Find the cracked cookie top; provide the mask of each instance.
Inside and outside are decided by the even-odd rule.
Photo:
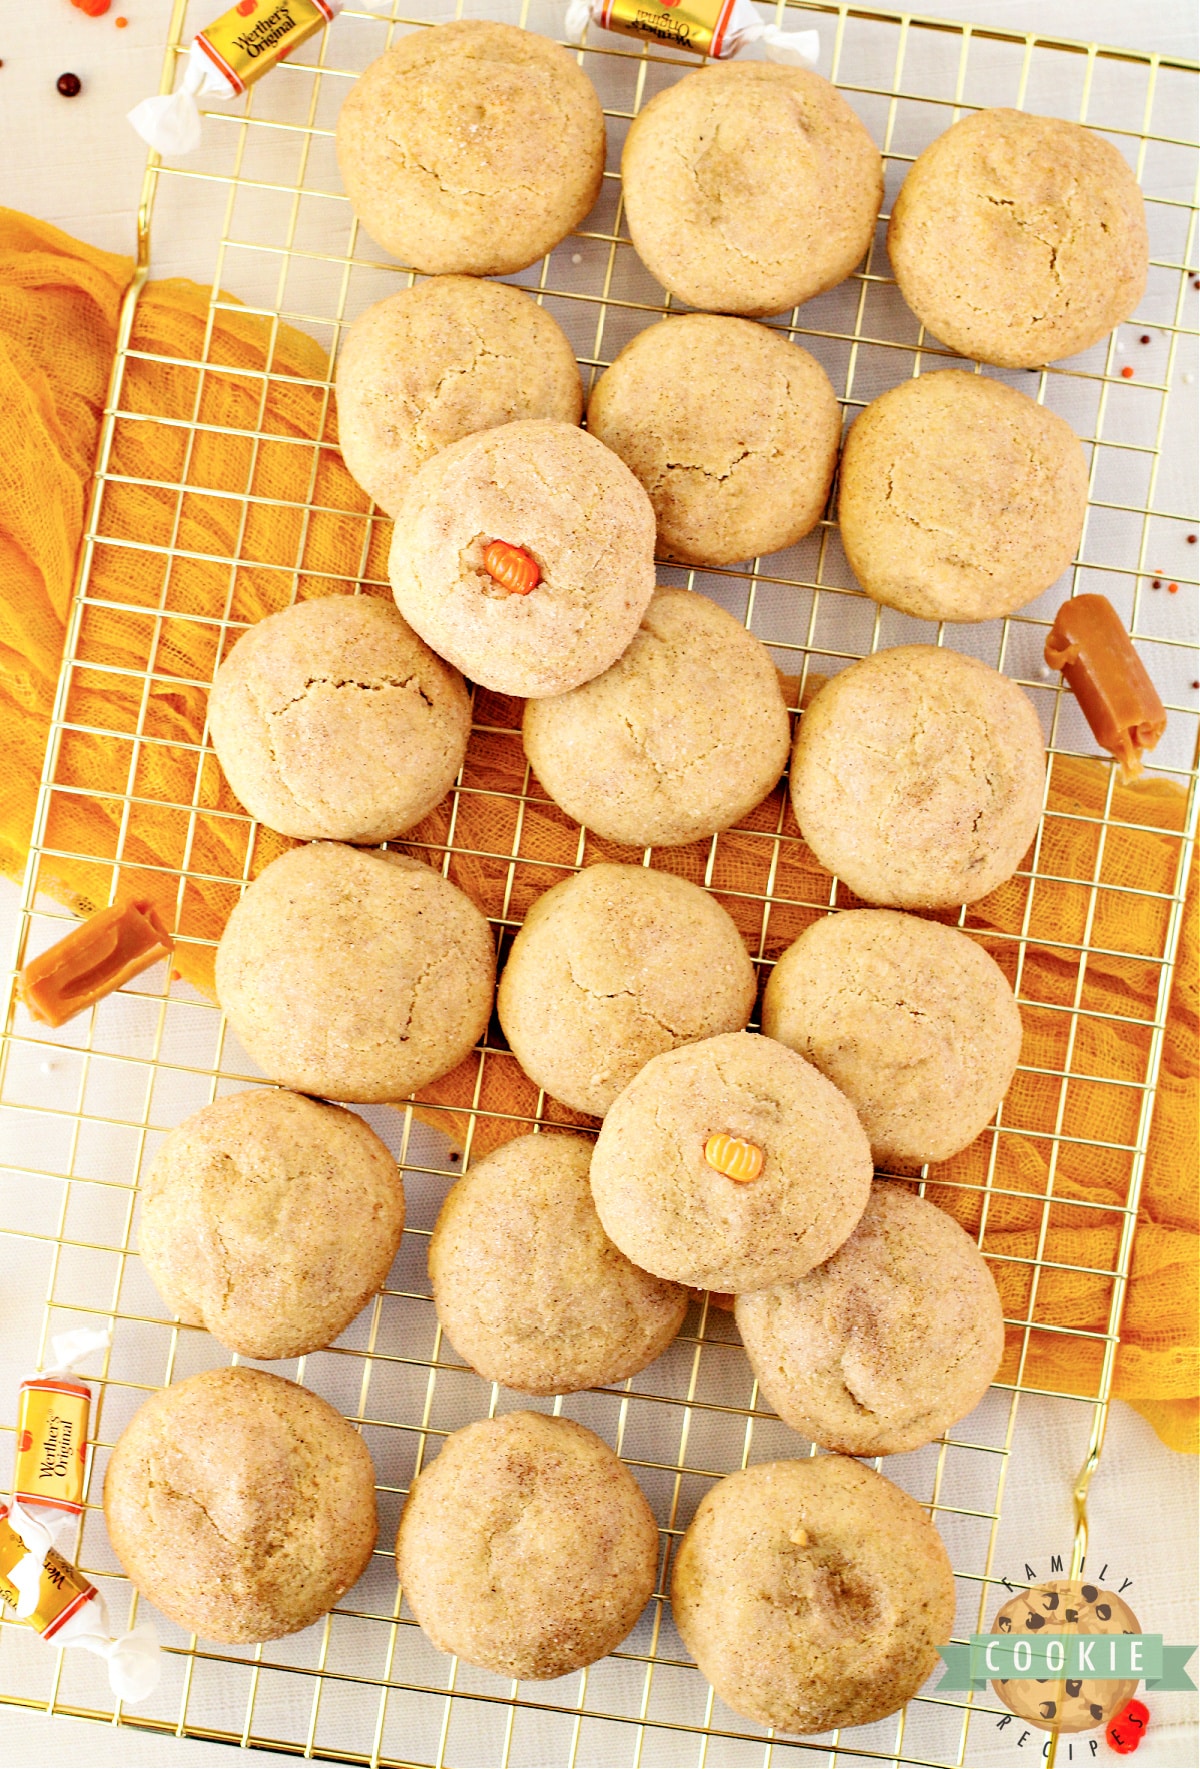
[[[470,1051],[486,1026],[493,1000],[494,952],[489,925],[469,898],[445,877],[406,855],[320,842],[286,852],[263,870],[233,909],[216,953],[217,997],[243,1047],[270,1078],[299,1092],[352,1101],[398,1100],[451,1070]]]
[[[855,112],[828,81],[808,70],[756,62],[712,62],[663,89],[640,111],[629,131],[621,163],[625,210],[634,246],[651,274],[669,291],[696,308],[754,316],[779,313],[841,282],[862,258],[871,241],[883,193],[881,156]]]
[[[362,1438],[330,1404],[301,1386],[251,1366],[207,1371],[155,1393],[134,1415],[112,1452],[104,1480],[104,1507],[109,1538],[122,1566],[138,1590],[181,1627],[217,1642],[246,1643],[271,1640],[303,1629],[329,1611],[365,1570],[377,1535],[372,1459]]]
[[[1045,752],[1039,721],[1030,700],[1016,684],[976,658],[935,646],[903,646],[870,654],[826,683],[800,718],[792,758],[789,790],[800,831],[820,863],[866,902],[900,908],[950,907],[980,899],[1015,873],[1037,832],[1044,790]]]
[[[974,1242],[947,1213],[893,1181],[874,1182],[865,1213],[852,1234],[830,1258],[793,1283],[738,1296],[734,1311],[745,1348],[766,1399],[789,1426],[823,1447],[856,1456],[889,1455],[913,1450],[934,1440],[975,1408],[994,1377],[1005,1345],[1002,1308],[991,1273]]]
[[[536,697],[566,692],[606,670],[629,644],[654,591],[654,513],[643,487],[616,454],[578,427],[541,419],[509,423],[453,443],[418,469],[396,515],[388,572],[402,614],[441,656],[456,664],[476,683],[508,694]],[[513,594],[487,570],[484,559],[493,540],[523,550],[538,567],[538,582],[529,594]]]
[[[825,371],[811,355],[778,332],[742,319],[691,313],[650,326],[628,344],[596,384],[588,404],[588,429],[622,458],[646,488],[656,513],[660,553],[692,564],[729,564],[788,547],[812,529],[822,513],[835,467],[841,430],[841,411]]]
[[[649,1058],[688,1042],[745,1027],[753,1007],[756,975],[742,939],[729,914],[702,888],[675,875],[638,866],[601,863],[561,882],[534,902],[512,946],[497,995],[498,1016],[515,1056],[531,1079],[573,1110],[601,1115]]]
[[[247,1357],[266,1360],[299,1356],[331,1344],[383,1282],[399,1246],[404,1220],[404,1195],[399,1171],[388,1149],[363,1120],[351,1112],[282,1090],[256,1090],[221,1097],[188,1118],[165,1138],[140,1189],[139,1254],[166,1303],[186,1323],[205,1327],[221,1344]]]
[[[427,280],[371,306],[352,323],[338,353],[336,377],[339,441],[346,466],[360,485],[389,514],[394,514],[416,469],[434,453],[467,435],[515,420],[540,417],[578,425],[582,407],[582,385],[571,345],[551,314],[522,291],[509,285],[465,276],[443,276]]]
[[[763,1030],[814,1063],[852,1102],[866,1131],[877,1165],[945,1160],[973,1142],[992,1117],[1011,1082],[1023,1040],[1021,1016],[1008,981],[986,949],[959,930],[887,909],[844,910],[814,922],[783,954],[772,971],[763,999]]]
[[[757,1035],[737,1031],[684,1046],[652,1058],[610,1107],[594,1152],[590,1179],[598,1213],[606,1232],[635,1263],[662,1277],[703,1289],[733,1294],[795,1279],[829,1256],[853,1229],[867,1202],[872,1170],[868,1141],[848,1100],[814,1067],[784,1045]],[[763,1153],[758,1176],[739,1182],[708,1163],[705,1152],[709,1139],[719,1134],[743,1139]]]
[[[557,1394],[621,1381],[645,1368],[676,1338],[690,1302],[689,1291],[640,1270],[613,1244],[598,1221],[588,1181],[592,1141],[572,1134],[543,1134],[515,1137],[472,1168],[447,1194],[429,1245],[428,1266],[439,1321],[454,1347],[485,1379],[526,1394]]]
[[[907,380],[872,402],[853,423],[842,455],[837,520],[849,564],[871,597],[921,620],[984,621],[1014,612],[1048,589],[1069,566],[1078,546],[1087,507],[1088,466],[1079,440],[1066,420],[999,381],[960,370],[946,370]]]
[[[786,765],[791,726],[777,671],[766,648],[742,624],[704,595],[672,586],[657,591],[626,651],[606,672],[568,694],[527,703],[523,721],[524,749],[542,787],[567,813],[607,839],[636,846],[676,846],[707,837],[738,822],[769,794]]]
[[[938,1665],[937,1645],[948,1641],[955,1619],[955,1584],[946,1547],[924,1508],[887,1478],[847,1457],[821,1456],[754,1465],[726,1477],[706,1492],[675,1556],[671,1588],[672,1612],[684,1643],[718,1694],[735,1712],[760,1724],[806,1735],[869,1723],[900,1709]]]
[[[366,596],[330,596],[295,605],[257,623],[243,634],[218,669],[209,700],[209,732],[232,791],[252,816],[285,835],[372,844],[392,839],[417,823],[449,791],[461,766],[470,732],[470,701],[459,672],[433,653],[388,601]]]
[[[506,1677],[550,1679],[592,1663],[612,1651],[629,1632],[655,1589],[659,1532],[641,1488],[613,1451],[596,1434],[568,1418],[513,1411],[453,1431],[413,1486],[402,1514],[396,1540],[397,1569],[404,1596],[433,1645]]]
[[[888,230],[888,250],[897,280],[908,305],[938,338],[965,356],[1008,367],[1033,367],[1086,350],[1132,313],[1143,295],[1148,269],[1148,235],[1142,194],[1124,157],[1106,138],[1076,123],[1002,108],[983,110],[956,123],[922,152],[908,174],[895,202]]]
[[[425,273],[505,274],[523,269],[549,251],[584,218],[599,194],[606,153],[604,115],[597,93],[571,53],[545,37],[504,23],[461,20],[410,32],[398,40],[361,75],[343,104],[337,123],[337,159],[351,207],[372,237],[395,257]]]

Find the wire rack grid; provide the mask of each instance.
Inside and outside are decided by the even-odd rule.
[[[1070,1331],[1039,1318],[1039,1287],[1049,1274],[1083,1270],[1107,1288],[1092,1389],[1060,1396],[1087,1416],[1089,1443],[1079,1513],[1103,1435],[1196,812],[1196,710],[1184,602],[1153,591],[1160,560],[1183,560],[1189,483],[1175,465],[1190,419],[1168,395],[1195,355],[1196,143],[1170,119],[1194,114],[1193,64],[832,2],[776,14],[821,29],[822,67],[858,109],[885,153],[888,203],[919,149],[967,110],[999,102],[1077,118],[1103,130],[1131,160],[1149,201],[1153,270],[1138,323],[1082,357],[1036,374],[1000,375],[1069,417],[1091,456],[1089,521],[1071,577],[1017,617],[956,630],[913,622],[868,602],[849,575],[830,517],[800,546],[741,570],[660,574],[713,595],[767,642],[798,690],[880,646],[921,640],[968,649],[1021,682],[1040,711],[1052,758],[1096,753],[1073,703],[1039,666],[1045,630],[1064,592],[1098,587],[1122,609],[1170,709],[1160,768],[1188,787],[1186,814],[1169,832],[1169,883],[1121,885],[1159,909],[1157,949],[1123,954],[1107,945],[1105,847],[1126,828],[1111,774],[1097,810],[1046,809],[1019,928],[987,939],[1024,1001],[1035,892],[1056,880],[1045,833],[1057,817],[1093,825],[1081,935],[1055,942],[1076,967],[1063,1018],[1061,1061],[1038,1074],[1057,1088],[1045,1187],[1015,1370],[953,1434],[885,1469],[931,1510],[950,1548],[959,1591],[958,1636],[985,1626],[997,1601],[996,1542],[1027,1361],[1037,1334]],[[189,887],[221,884],[232,899],[262,863],[259,832],[232,803],[213,808],[203,786],[212,753],[155,725],[157,693],[204,694],[212,675],[171,675],[172,636],[182,624],[203,634],[214,666],[240,631],[240,573],[275,573],[280,600],[350,588],[384,594],[380,512],[321,505],[330,374],[290,377],[315,395],[319,419],[302,439],[263,427],[285,328],[303,330],[334,355],[343,328],[369,303],[412,280],[355,227],[331,158],[332,121],[351,81],[395,34],[451,15],[399,11],[391,18],[348,12],[238,105],[209,113],[201,154],[176,166],[149,160],[135,283],[125,304],[23,897],[16,965],[60,936],[66,917],[44,885],[63,863],[91,863],[111,897],[148,869],[133,839],[147,798],[140,764],[157,746],[183,758],[192,786],[170,801],[182,831],[173,884],[181,945],[204,942],[188,924]],[[776,1739],[725,1709],[686,1658],[665,1595],[671,1550],[708,1485],[734,1468],[806,1448],[762,1406],[728,1315],[700,1299],[666,1356],[624,1386],[544,1403],[597,1429],[634,1468],[661,1523],[664,1562],[654,1601],[618,1654],[559,1683],[512,1685],[435,1652],[400,1604],[390,1558],[391,1533],[408,1484],[447,1432],[474,1418],[532,1403],[476,1378],[442,1338],[429,1296],[423,1248],[459,1152],[410,1105],[364,1111],[404,1166],[411,1213],[387,1287],[331,1350],[283,1367],[343,1409],[370,1442],[379,1479],[380,1543],[367,1574],[323,1624],[254,1650],[217,1648],[166,1624],[167,1669],[159,1693],[135,1712],[113,1703],[95,1660],[51,1651],[9,1622],[0,1626],[0,1701],[197,1738],[368,1764],[965,1764],[996,1721],[992,1698],[925,1693],[888,1722],[817,1740]],[[162,969],[56,1034],[38,1028],[10,1001],[0,1087],[0,1125],[12,1171],[0,1193],[0,1228],[47,1277],[43,1340],[71,1323],[106,1321],[115,1329],[96,1403],[87,1511],[72,1549],[123,1619],[138,1608],[105,1539],[99,1499],[107,1453],[147,1391],[227,1360],[215,1342],[167,1316],[136,1259],[136,1181],[167,1130],[209,1099],[261,1079],[208,998]],[[583,228],[517,281],[556,315],[591,381],[633,335],[672,307],[637,261],[622,223],[618,163],[625,128],[643,103],[696,59],[592,30],[579,57],[605,101],[611,149],[601,200]],[[1122,1157],[1128,1179],[1115,1254],[1104,1270],[1048,1258],[1046,1245],[1059,1149],[1082,1139],[1067,1106],[1081,1074],[1073,1058],[1088,1009],[1088,958],[1102,949],[1154,972],[1130,1134],[1092,1142],[1097,1157]],[[526,845],[535,819],[553,814],[524,763],[513,706],[477,692],[472,749],[428,857],[450,874],[467,858],[485,868],[501,954],[532,895],[610,849],[562,820],[569,849],[549,860]],[[156,252],[181,235],[215,267],[195,376],[176,480],[169,485],[116,471],[111,453],[118,426],[147,420],[126,397],[136,365],[168,360],[131,338],[154,217]],[[822,360],[849,416],[898,380],[953,359],[907,313],[889,277],[881,227],[862,270],[776,325]],[[753,886],[730,881],[726,836],[677,853],[616,854],[681,871],[714,890],[738,918],[762,972],[804,922],[854,900],[823,876],[798,892],[786,862],[802,848],[780,790],[738,838],[758,845],[763,865]],[[144,657],[123,679],[137,701],[136,720],[114,730],[78,718],[75,687],[113,673],[92,648],[92,617],[116,613],[141,623]],[[219,371],[219,324],[230,314],[258,316],[268,341],[262,368],[236,370],[259,403],[257,425],[216,427],[203,419],[204,378]],[[243,447],[244,483],[216,488],[235,511],[236,544],[220,554],[190,549],[184,515],[206,444]],[[256,475],[264,453],[283,444],[312,457],[308,499],[295,503],[291,560],[256,556],[255,510],[278,507]],[[463,1161],[489,1118],[562,1121],[541,1093],[518,1111],[490,1106],[489,1078],[511,1060],[494,1025],[479,1048],[464,1113]],[[174,514],[165,539],[109,532],[106,493],[118,483],[168,491]],[[92,792],[117,807],[112,844],[96,853],[57,845],[56,805]],[[1006,1106],[981,1144],[979,1233],[1005,1187]],[[353,569],[327,572],[309,556],[310,526],[323,514],[353,525]],[[197,831],[212,817],[240,833],[242,861],[224,878],[205,873]],[[99,559],[162,566],[157,598],[122,601]],[[202,558],[216,587],[205,611],[172,604],[172,567]],[[478,8],[561,38],[561,9],[550,0]],[[116,785],[80,788],[70,763],[81,738],[105,751]],[[171,89],[184,42],[204,18],[176,0],[163,86]],[[479,839],[481,804],[505,836]],[[471,772],[485,742],[492,772]],[[1195,571],[1169,574],[1190,595]]]

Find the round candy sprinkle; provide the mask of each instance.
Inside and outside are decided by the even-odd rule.
[[[1120,369],[1121,376],[1125,378],[1130,378],[1134,375],[1134,370],[1132,366],[1127,364]]]
[[[1142,334],[1139,341],[1142,345],[1146,345],[1151,342],[1151,338],[1149,334]]]
[[[68,72],[60,75],[56,83],[57,91],[65,97],[74,97],[82,91],[82,82],[76,74]]]

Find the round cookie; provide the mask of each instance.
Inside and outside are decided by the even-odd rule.
[[[515,939],[497,991],[498,1015],[512,1051],[531,1080],[573,1110],[603,1116],[621,1091],[651,1058],[689,1042],[744,1028],[753,1009],[757,986],[754,969],[737,927],[722,906],[701,887],[674,875],[637,866],[601,863],[568,878],[534,901]]]
[[[753,316],[780,313],[841,282],[863,257],[871,241],[883,193],[881,156],[857,115],[829,82],[809,70],[760,62],[717,61],[695,70],[657,94],[639,113],[629,130],[621,164],[625,211],[634,246],[649,271],[667,290],[696,308]]]
[[[522,724],[526,756],[543,788],[564,811],[608,840],[636,846],[676,846],[707,837],[738,822],[769,794],[787,762],[791,725],[778,674],[767,650],[742,624],[707,597],[682,588],[658,589],[627,649],[607,671],[572,692],[527,703]]]
[[[813,529],[824,508],[837,459],[841,428],[841,410],[826,373],[814,357],[778,332],[745,320],[708,314],[688,314],[648,327],[630,342],[596,383],[588,404],[588,430],[619,455],[646,488],[656,513],[660,554],[697,565],[729,565],[786,548]]]
[[[1076,434],[1063,419],[1002,382],[951,369],[907,380],[872,402],[854,422],[844,447],[839,484],[838,521],[846,557],[863,588],[877,601],[924,620],[979,621],[1010,614],[1046,590],[1070,565],[1079,543],[1087,506],[1088,467]]]
[[[353,477],[388,514],[395,514],[414,471],[430,456],[464,436],[514,420],[544,418],[578,425],[582,408],[582,386],[572,347],[550,312],[512,285],[463,276],[441,276],[419,283],[371,306],[352,323],[338,354],[336,376],[339,439],[343,458]]]
[[[824,1456],[754,1465],[726,1477],[706,1493],[676,1554],[671,1591],[674,1619],[685,1644],[720,1697],[736,1712],[757,1723],[804,1735],[869,1723],[900,1709],[938,1665],[937,1646],[949,1640],[955,1617],[955,1586],[946,1549],[921,1505],[881,1475],[846,1457]]]
[[[477,1422],[450,1434],[436,1460],[418,1476],[401,1517],[396,1544],[397,1569],[404,1596],[433,1645],[508,1678],[551,1679],[596,1661],[620,1644],[654,1591],[659,1541],[653,1515],[636,1481],[608,1446],[590,1430],[565,1418],[519,1411]]]
[[[404,1196],[400,1173],[388,1149],[363,1120],[351,1112],[285,1091],[260,1090],[219,1097],[169,1133],[140,1189],[139,1253],[160,1294],[185,1323],[204,1327],[224,1346],[251,1359],[293,1358],[331,1344],[384,1282],[399,1246],[404,1222]]]
[[[871,654],[824,684],[800,720],[792,757],[789,791],[801,833],[821,864],[868,902],[904,908],[949,907],[978,900],[1013,874],[1036,835],[1043,798],[1045,751],[1036,713],[1023,690],[982,662],[942,647],[907,645]]]
[[[794,1282],[737,1297],[734,1311],[745,1348],[766,1400],[789,1426],[825,1448],[864,1457],[902,1453],[931,1442],[976,1408],[995,1375],[1005,1346],[1002,1311],[994,1280],[975,1243],[950,1216],[893,1181],[874,1182],[865,1213],[851,1235],[830,1258]]]
[[[605,124],[599,97],[573,56],[548,38],[504,23],[476,20],[449,22],[402,36],[360,76],[342,106],[337,125],[337,159],[353,212],[375,240],[396,257],[426,273],[464,272],[484,276],[519,271],[544,255],[580,223],[599,195],[605,160]]]
[[[1004,973],[982,946],[957,929],[887,909],[863,909],[828,915],[805,930],[776,963],[763,996],[762,1029],[809,1060],[844,1093],[859,1115],[877,1165],[943,1161],[976,1140],[1008,1090],[1022,1047],[1022,1017]]]
[[[849,1102],[810,1064],[774,1040],[739,1031],[684,1046],[651,1059],[620,1095],[605,1119],[593,1157],[590,1179],[599,1218],[612,1240],[641,1268],[695,1288],[735,1294],[793,1280],[829,1257],[851,1232],[867,1204],[872,1172],[868,1142]],[[713,1138],[735,1138],[762,1152],[758,1177],[729,1177],[707,1158],[724,1154]]]
[[[1122,154],[1101,135],[1076,123],[998,107],[963,118],[928,146],[910,169],[894,204],[888,231],[888,251],[906,303],[936,336],[964,356],[1013,368],[1036,366],[1084,351],[1132,314],[1144,292],[1148,269],[1148,235],[1142,194]]]
[[[676,1338],[689,1304],[689,1291],[646,1274],[627,1260],[606,1236],[596,1214],[588,1179],[593,1144],[579,1136],[555,1133],[521,1136],[501,1146],[457,1182],[445,1199],[427,1253],[437,1317],[456,1350],[486,1379],[528,1394],[556,1394],[622,1381],[649,1365]]]
[[[294,1090],[353,1101],[397,1100],[446,1073],[467,1055],[486,1027],[493,1000],[495,961],[490,927],[468,897],[434,870],[402,854],[317,843],[285,853],[265,868],[234,907],[216,952],[217,997],[243,1047],[272,1079]]]
[[[527,698],[562,693],[607,670],[631,640],[654,591],[654,513],[644,490],[619,457],[579,428],[539,419],[515,422],[459,440],[429,460],[416,472],[396,516],[388,573],[400,611],[435,650],[485,687]],[[487,571],[484,558],[493,540],[520,548],[536,563],[540,581],[527,593],[512,593]]]
[[[470,731],[470,702],[460,674],[431,651],[389,603],[373,597],[334,595],[294,605],[257,623],[243,634],[217,670],[209,698],[209,730],[219,761],[237,798],[253,817],[287,836],[373,844],[388,840],[413,827],[449,791],[461,767]]]
[[[110,1541],[125,1572],[140,1592],[178,1625],[219,1643],[270,1641],[305,1628],[329,1611],[366,1569],[376,1538],[374,1476],[370,1455],[361,1436],[329,1404],[303,1387],[252,1367],[209,1370],[152,1395],[135,1414],[111,1453],[104,1484],[104,1515]]]

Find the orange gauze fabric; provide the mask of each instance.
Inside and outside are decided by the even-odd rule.
[[[105,498],[74,670],[62,738],[37,885],[82,914],[122,894],[149,894],[179,932],[175,963],[189,982],[212,994],[211,953],[240,884],[291,843],[261,828],[253,838],[202,739],[207,682],[234,630],[303,596],[352,592],[363,578],[384,579],[388,530],[343,468],[323,391],[327,358],[309,337],[236,310],[209,312],[208,291],[178,281],[150,284],[139,301],[121,399],[110,464]],[[930,1196],[980,1236],[1012,1322],[1003,1375],[1035,1388],[1095,1393],[1103,1333],[1106,1329],[1157,995],[1167,903],[1178,859],[1184,796],[1165,780],[1116,785],[1102,842],[1109,764],[1056,757],[1037,881],[1016,878],[972,909],[969,926],[1017,981],[1016,933],[1029,932],[1019,983],[1026,1031],[1022,1069],[1003,1108],[1004,1129],[931,1172]],[[127,260],[97,252],[29,218],[0,210],[0,736],[9,765],[0,781],[0,870],[19,877],[26,855]],[[1114,1384],[1173,1448],[1197,1448],[1197,953],[1193,887],[1170,1005]],[[411,851],[438,864],[451,843],[450,875],[495,921],[508,927],[579,859],[579,828],[526,785],[518,703],[480,692],[462,788],[409,835]],[[737,833],[719,837],[707,881],[757,952],[774,959],[820,912],[829,890],[777,790]],[[474,1155],[528,1128],[539,1098],[493,1028],[488,1049],[424,1092],[416,1110],[463,1145],[475,1108]],[[704,883],[709,844],[655,854],[656,864]],[[583,859],[641,857],[587,836]],[[544,1119],[588,1124],[548,1101]],[[201,376],[180,359],[215,363]],[[1092,946],[1083,969],[1073,944]]]

